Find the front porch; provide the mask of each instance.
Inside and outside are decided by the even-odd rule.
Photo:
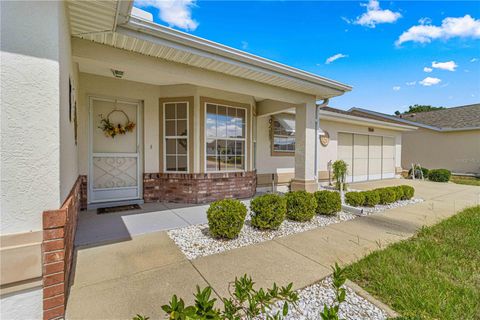
[[[223,76],[220,82],[218,74],[206,70],[200,71],[186,66],[88,42],[84,40],[73,39],[73,57],[78,65],[77,101],[78,119],[79,173],[86,176],[87,203],[90,208],[135,202],[205,203],[224,198],[249,198],[255,194],[257,182],[257,117],[263,117],[289,110],[295,110],[296,136],[294,158],[295,172],[291,187],[296,190],[316,190],[315,171],[315,122],[316,96],[297,92],[237,78]],[[133,130],[119,133],[113,136],[101,128],[107,114],[113,126],[122,125],[125,117],[134,124]],[[122,71],[123,77],[119,79],[112,76],[112,70]],[[196,72],[201,72],[201,77],[191,77]],[[332,93],[325,87],[326,96]]]

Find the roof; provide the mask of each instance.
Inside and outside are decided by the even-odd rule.
[[[338,96],[353,89],[349,86],[320,76],[214,42],[163,26],[141,18],[130,15],[133,1],[119,1],[115,0],[99,1],[75,1],[69,0],[68,5],[71,32],[72,36],[88,40],[105,45],[154,57],[226,74],[296,91],[314,95],[319,99],[323,99]]]
[[[355,123],[363,125],[369,125],[373,127],[377,127],[396,130],[407,131],[414,130],[418,127],[395,121],[388,119],[386,119],[365,113],[357,113],[350,110],[346,111],[339,109],[326,106],[320,109],[320,121],[323,119],[352,123]]]
[[[408,114],[402,115],[402,117],[389,115],[382,113],[360,108],[353,108],[348,111],[356,114],[362,114],[377,118],[399,123],[416,126],[436,131],[448,132],[451,131],[457,131],[476,130],[480,129],[480,104],[471,104],[473,105],[468,105],[450,108],[412,114]]]
[[[400,118],[440,128],[461,128],[480,127],[480,104],[471,104],[473,105],[468,105],[451,108],[435,110],[426,112],[404,114],[400,116]]]

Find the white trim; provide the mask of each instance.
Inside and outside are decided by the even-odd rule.
[[[250,159],[247,159],[247,149],[248,151],[247,145],[248,141],[247,140],[247,136],[248,138],[247,132],[249,128],[248,123],[248,109],[245,107],[241,107],[206,101],[203,106],[204,110],[204,126],[203,130],[204,140],[204,173],[224,173],[243,172],[247,172],[247,161]],[[208,138],[207,135],[207,104],[219,106],[223,106],[228,108],[241,109],[245,109],[245,138],[224,138],[218,137],[214,138],[217,140],[244,141],[244,155],[243,153],[244,161],[244,170],[219,170],[211,171],[207,170],[207,146],[206,148]],[[217,109],[217,116],[218,114],[218,107]],[[228,128],[227,131],[228,134]]]
[[[143,178],[142,174],[143,170],[142,151],[143,142],[142,125],[143,120],[142,115],[143,105],[141,101],[124,98],[109,97],[100,95],[88,95],[89,106],[88,147],[88,180],[87,193],[88,204],[108,203],[114,201],[119,201],[138,200],[143,199]],[[109,102],[119,102],[125,104],[135,105],[137,115],[136,132],[137,136],[136,141],[136,147],[137,153],[93,153],[93,100]],[[118,157],[133,157],[137,158],[137,186],[110,188],[109,189],[101,188],[94,189],[93,184],[93,166],[92,162],[94,157],[103,157],[101,156]],[[128,189],[136,189],[136,195],[132,197],[122,197],[117,199],[97,200],[93,200],[93,195],[94,191],[105,191],[126,190]]]
[[[187,101],[172,101],[170,102],[163,102],[162,106],[163,112],[163,173],[190,173],[190,141],[189,137],[190,133],[190,128],[189,123],[190,119],[190,103]],[[187,139],[187,171],[177,171],[167,170],[166,159],[167,156],[166,151],[166,142],[167,138],[166,133],[166,122],[167,120],[165,116],[165,104],[174,104],[176,105],[180,103],[187,103],[187,108],[186,112],[187,112],[187,136],[169,136],[170,139]],[[178,167],[178,158],[179,154],[176,152],[176,167]],[[173,119],[176,123],[177,120],[186,120],[184,119],[178,119],[176,114],[175,115],[176,119]],[[175,113],[177,109],[177,106],[175,106]]]

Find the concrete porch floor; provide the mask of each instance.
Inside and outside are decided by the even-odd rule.
[[[407,180],[384,180],[355,184],[355,189],[372,189],[377,187],[401,184],[410,184],[416,188],[416,196],[427,200],[422,203],[389,210],[385,212],[245,247],[189,261],[168,236],[165,231],[152,232],[141,235],[134,235],[135,228],[130,227],[130,240],[91,247],[80,247],[76,250],[75,271],[66,313],[66,319],[130,319],[137,313],[157,318],[164,314],[161,308],[174,293],[185,299],[187,303],[193,302],[193,294],[196,285],[213,287],[215,296],[228,296],[228,283],[246,273],[252,276],[259,286],[270,286],[274,281],[281,285],[293,282],[296,289],[312,284],[330,274],[330,266],[337,262],[348,264],[375,250],[394,242],[409,238],[423,225],[431,225],[451,216],[463,208],[480,204],[480,187]],[[196,220],[200,215],[200,208],[191,209]],[[182,215],[174,214],[186,224],[192,223]],[[166,208],[165,213],[176,210]],[[151,216],[152,224],[156,216]]]

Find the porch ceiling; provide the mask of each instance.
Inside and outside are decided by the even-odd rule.
[[[347,85],[281,64],[203,39],[134,17],[130,17],[132,1],[69,1],[68,6],[72,36],[88,40],[105,45],[165,60],[225,74],[295,91],[313,95],[319,99],[336,97],[352,89]]]

